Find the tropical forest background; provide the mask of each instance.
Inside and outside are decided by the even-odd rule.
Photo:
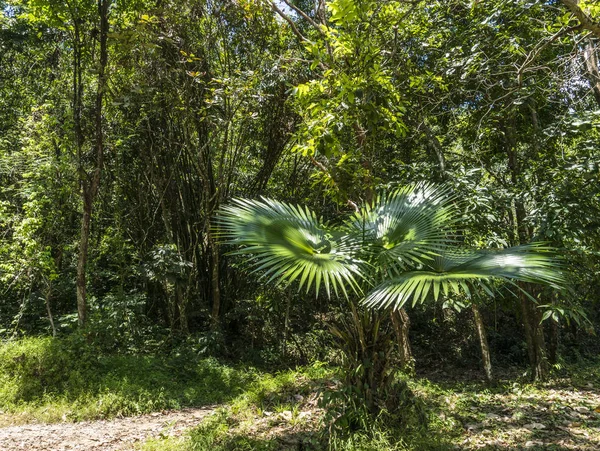
[[[0,423],[80,421],[219,403],[219,413],[186,436],[146,442],[146,449],[446,449],[478,447],[557,446],[549,449],[598,449],[600,367],[598,330],[600,315],[600,3],[593,0],[272,0],[0,0]],[[274,199],[335,225],[401,187],[437,190],[453,203],[457,243],[475,249],[499,250],[538,242],[561,283],[494,279],[484,286],[452,286],[439,295],[420,290],[390,310],[365,305],[358,296],[281,279],[286,268],[269,273],[220,230],[220,218],[235,199]],[[565,407],[552,418],[530,413],[558,402]],[[493,422],[505,415],[516,428],[512,433]],[[571,398],[579,386],[590,398]]]

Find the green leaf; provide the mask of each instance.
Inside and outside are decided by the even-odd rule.
[[[367,307],[400,309],[409,299],[413,298],[413,303],[426,301],[422,293],[424,286],[433,286],[434,300],[438,298],[440,284],[445,295],[449,295],[449,287],[455,293],[460,293],[459,285],[468,296],[471,292],[466,283],[483,282],[492,279],[499,279],[541,283],[561,288],[565,283],[564,275],[561,269],[561,264],[548,247],[536,243],[497,251],[466,251],[458,252],[450,248],[441,251],[425,269],[405,272],[396,277],[383,281],[368,294],[364,302]]]
[[[322,284],[330,297],[332,287],[336,295],[339,287],[345,296],[347,286],[359,294],[360,289],[357,279],[362,278],[361,268],[364,263],[353,255],[353,249],[347,245],[348,240],[344,235],[336,234],[318,221],[316,215],[308,209],[264,198],[260,201],[237,199],[233,200],[231,205],[222,208],[217,217],[218,235],[225,243],[244,246],[232,254],[253,254],[255,258],[253,262],[254,270],[270,277],[267,281],[277,281],[281,283],[291,283],[300,277],[299,289],[306,285],[307,290],[314,288],[318,292]],[[334,233],[338,238],[334,239]]]

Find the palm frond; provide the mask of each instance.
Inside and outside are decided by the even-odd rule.
[[[379,265],[399,272],[416,265],[422,265],[439,253],[439,249],[453,241],[449,233],[450,228],[456,223],[457,213],[454,198],[447,188],[442,188],[426,183],[406,186],[379,195],[373,205],[366,205],[349,220],[348,225],[355,235],[360,236],[367,247],[375,254]]]
[[[475,283],[488,292],[492,291],[487,281],[498,279],[546,284],[559,288],[565,284],[564,276],[560,269],[560,261],[552,254],[552,249],[542,244],[535,243],[497,251],[448,251],[435,257],[427,269],[407,272],[383,282],[368,294],[364,302],[368,307],[386,308],[391,307],[395,309],[401,308],[405,303],[412,299],[412,303],[423,302],[431,291],[436,301],[441,293],[445,295],[463,292],[470,297],[469,284]]]
[[[337,296],[339,290],[347,296],[346,286],[350,286],[355,292],[361,292],[357,279],[362,277],[361,266],[364,262],[354,257],[355,253],[351,241],[346,240],[344,235],[328,229],[310,209],[264,198],[260,200],[234,199],[231,204],[222,208],[217,216],[218,236],[228,244],[245,246],[232,253],[239,254],[254,254],[253,266],[257,272],[261,272],[271,281],[275,280],[289,284],[299,278],[300,289],[306,285],[307,292],[313,285],[317,293],[322,283],[330,297],[332,287]]]

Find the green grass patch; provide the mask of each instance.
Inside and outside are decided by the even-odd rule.
[[[137,448],[142,451],[229,451],[233,450],[246,451],[273,451],[279,449],[278,441],[274,439],[253,437],[242,433],[231,433],[231,429],[239,423],[225,410],[221,410],[207,419],[199,426],[183,437],[172,437],[148,440]]]
[[[34,419],[47,422],[66,420],[77,421],[87,419],[106,418],[118,415],[135,415],[154,411],[221,403],[232,399],[246,391],[247,387],[259,378],[260,372],[253,368],[244,368],[225,365],[212,358],[175,357],[115,355],[103,355],[80,340],[72,339],[29,338],[18,341],[5,343],[0,348],[0,409],[3,414],[0,420],[3,424],[25,422]]]

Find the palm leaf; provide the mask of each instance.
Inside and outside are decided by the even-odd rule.
[[[365,206],[346,223],[355,236],[361,237],[363,248],[368,249],[379,266],[397,274],[409,267],[426,263],[439,253],[439,249],[453,241],[449,234],[449,229],[455,224],[457,215],[454,198],[447,189],[436,187],[430,184],[423,183],[404,187],[379,195],[373,205]]]
[[[551,253],[552,249],[541,244],[536,243],[497,251],[448,251],[435,257],[426,269],[407,272],[385,281],[373,289],[367,296],[364,302],[369,307],[400,309],[407,301],[412,299],[412,303],[423,302],[431,290],[436,301],[441,291],[444,295],[463,292],[470,296],[469,283],[476,283],[487,291],[491,291],[487,282],[493,279],[541,283],[560,288],[565,282],[563,274],[560,269],[560,261]]]
[[[322,283],[330,297],[332,287],[337,295],[339,290],[347,296],[346,286],[350,286],[355,292],[361,292],[357,279],[362,277],[361,266],[363,262],[354,257],[355,253],[353,242],[337,231],[329,229],[319,221],[314,213],[306,208],[264,198],[260,200],[234,199],[230,205],[222,208],[217,216],[218,236],[228,244],[245,246],[232,254],[254,254],[253,267],[271,280],[276,280],[281,283],[290,283],[299,279],[300,290],[305,285],[307,292],[313,285],[317,293]]]

